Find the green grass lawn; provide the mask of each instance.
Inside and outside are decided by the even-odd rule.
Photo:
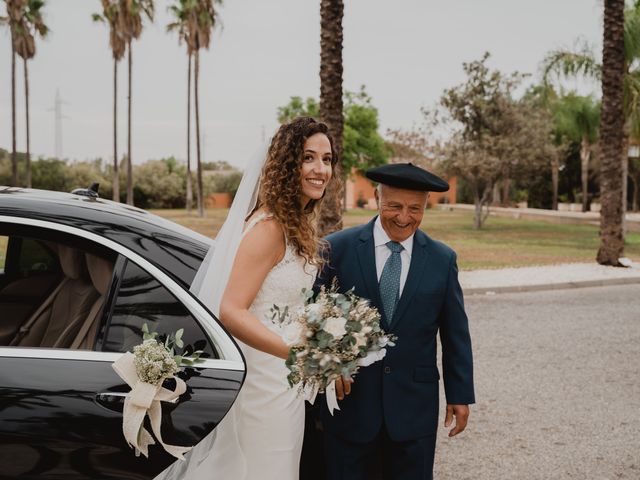
[[[457,251],[460,268],[467,270],[485,268],[495,268],[579,262],[594,262],[599,244],[598,227],[589,225],[559,224],[519,219],[490,217],[481,231],[473,228],[472,212],[462,211],[444,211],[431,209],[425,212],[421,228],[433,238],[445,242]],[[213,238],[226,218],[227,211],[210,209],[201,220],[195,214],[188,216],[184,210],[154,210],[155,213]],[[376,212],[360,210],[350,210],[344,216],[345,227],[360,225],[370,220]],[[640,261],[640,233],[628,232],[626,238],[625,254],[633,260]]]

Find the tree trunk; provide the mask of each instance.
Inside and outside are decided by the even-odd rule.
[[[597,263],[605,265],[620,266],[619,258],[623,257],[624,245],[622,195],[622,157],[624,145],[624,137],[623,80],[625,59],[624,40],[624,0],[605,0],[603,47],[602,90],[602,111],[600,127],[600,149],[602,153],[601,182],[601,194],[602,202],[600,228],[600,247],[597,254]]]
[[[194,88],[196,131],[196,144],[197,166],[197,202],[198,216],[203,218],[204,214],[203,182],[202,179],[201,157],[200,134],[199,109],[199,50],[196,48],[195,55]]]
[[[112,184],[112,199],[118,203],[120,200],[119,177],[119,162],[117,150],[117,82],[118,60],[114,58],[113,94],[113,161]]]
[[[16,55],[15,50],[12,45],[12,52],[11,79],[12,85],[11,89],[12,101],[12,144],[11,167],[12,169],[11,186],[18,186],[18,169],[16,143],[16,96],[15,67]]]
[[[638,202],[638,180],[634,175],[630,175],[629,177],[633,185],[632,207],[632,212],[637,212],[639,207]]]
[[[474,200],[474,229],[480,229],[482,226],[482,205],[479,193],[479,189],[476,183],[472,183],[472,188]]]
[[[501,191],[499,182],[497,182],[493,184],[492,191],[492,203],[496,206],[502,206]]]
[[[129,205],[134,205],[132,169],[132,154],[131,150],[132,138],[132,66],[132,44],[130,40],[128,43],[128,130],[127,165],[127,178],[126,185],[127,189],[126,198],[126,203]]]
[[[552,210],[558,210],[558,198],[559,176],[559,163],[560,165],[559,159],[556,157],[551,160],[552,189]]]
[[[481,197],[480,194],[480,187],[477,181],[471,182],[474,199],[474,228],[478,230],[482,228],[486,219],[488,218],[490,205],[494,199],[492,193],[496,184],[492,182],[485,185]],[[487,210],[485,214],[483,214],[483,208],[486,204]]]
[[[29,110],[29,92],[28,69],[27,60],[23,58],[24,76],[25,102],[26,135],[26,184],[27,188],[32,188],[31,162],[30,155],[30,133]]]
[[[193,192],[191,171],[190,152],[190,128],[191,100],[191,81],[192,59],[192,54],[188,52],[188,77],[187,100],[187,159],[186,182],[186,207],[188,214],[191,214],[193,201]]]
[[[510,192],[511,180],[507,174],[503,180],[503,185],[501,202],[504,207],[509,207],[510,205]]]
[[[582,212],[587,212],[588,204],[588,173],[590,153],[590,147],[588,138],[585,133],[582,138],[580,151],[581,167],[582,198]]]
[[[622,223],[623,235],[626,235],[626,217],[628,198],[628,181],[629,159],[628,155],[630,140],[630,136],[631,126],[628,120],[624,122],[623,139],[623,148],[621,162],[622,166],[621,170],[622,174]]]
[[[321,88],[320,97],[320,117],[329,127],[334,139],[334,146],[338,159],[336,167],[334,180],[328,185],[323,202],[321,204],[318,225],[318,234],[322,236],[342,229],[343,192],[344,184],[342,165],[343,125],[344,121],[343,112],[343,104],[342,77],[343,73],[342,52],[343,35],[342,22],[344,11],[343,0],[321,0],[321,48],[320,71]]]

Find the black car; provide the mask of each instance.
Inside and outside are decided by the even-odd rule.
[[[209,434],[230,408],[242,384],[245,371],[244,360],[235,342],[188,288],[213,241],[190,230],[139,209],[86,195],[0,187],[0,477],[30,479],[150,479],[160,475],[177,460],[156,445],[150,447],[149,458],[135,456],[122,434],[122,409],[125,395],[130,389],[112,368],[112,362],[141,342],[143,324],[162,335],[184,329],[184,344],[205,351],[206,361],[178,374],[187,383],[187,391],[174,403],[163,403],[162,435],[166,444],[194,446]]]

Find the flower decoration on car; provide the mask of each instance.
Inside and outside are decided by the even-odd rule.
[[[113,365],[114,371],[132,388],[125,398],[123,413],[123,434],[128,444],[134,449],[136,456],[142,454],[148,458],[148,447],[157,441],[168,453],[184,461],[184,454],[193,447],[176,446],[167,444],[161,438],[161,421],[162,417],[161,402],[176,402],[186,390],[186,383],[176,375],[183,367],[192,366],[203,361],[201,357],[203,352],[199,350],[188,353],[177,354],[175,349],[184,349],[184,343],[182,339],[183,329],[167,335],[163,340],[157,332],[150,332],[147,323],[142,326],[143,342],[133,348],[133,353],[129,352],[122,355]],[[152,431],[155,438],[144,428],[144,418],[149,417]],[[171,390],[163,386],[164,381],[169,379],[175,380],[175,388]]]

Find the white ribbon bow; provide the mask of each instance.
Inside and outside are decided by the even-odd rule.
[[[123,430],[124,436],[129,445],[135,449],[136,457],[141,453],[148,458],[148,446],[156,443],[150,433],[144,428],[143,423],[145,416],[149,416],[153,433],[162,447],[170,454],[180,460],[184,460],[183,454],[189,451],[192,447],[173,446],[163,442],[161,434],[161,424],[162,414],[160,401],[173,402],[186,391],[186,383],[181,379],[175,376],[176,386],[174,391],[163,388],[161,384],[155,385],[140,381],[136,372],[133,353],[127,352],[111,365],[116,372],[132,389],[125,398],[123,413]]]
[[[328,384],[325,390],[325,395],[327,406],[331,415],[333,415],[334,410],[340,410],[337,399],[336,393],[335,380]],[[377,351],[370,352],[356,363],[360,367],[365,367],[383,359],[386,354],[386,349],[383,348]],[[309,401],[313,405],[319,390],[319,386],[315,384],[305,389],[305,400]]]

